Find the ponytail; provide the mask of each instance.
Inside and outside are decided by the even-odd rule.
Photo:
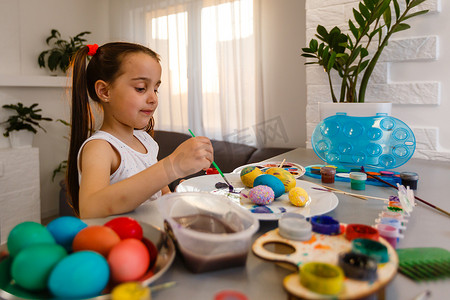
[[[79,184],[77,158],[79,150],[83,142],[91,135],[93,128],[94,120],[91,107],[89,103],[89,99],[87,91],[86,61],[89,50],[87,46],[80,49],[74,56],[72,60],[72,74],[73,78],[72,83],[72,97],[71,104],[72,108],[71,117],[71,126],[70,143],[68,159],[67,178],[67,186],[70,203],[69,203],[77,216],[79,216]]]

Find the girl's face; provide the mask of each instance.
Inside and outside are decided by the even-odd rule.
[[[121,66],[120,74],[109,88],[108,92],[108,101],[103,105],[105,112],[105,121],[117,123],[130,127],[138,129],[142,129],[146,127],[150,119],[153,115],[158,105],[158,97],[157,93],[161,82],[161,67],[158,61],[154,58],[147,54],[139,52],[130,54],[124,57]]]

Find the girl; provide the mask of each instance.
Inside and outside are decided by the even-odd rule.
[[[202,137],[192,138],[181,144],[172,154],[158,162],[157,158],[158,146],[151,136],[154,124],[153,115],[158,103],[157,91],[161,83],[161,69],[159,55],[144,46],[130,43],[117,42],[106,44],[100,47],[96,45],[89,45],[79,50],[74,56],[72,63],[73,77],[72,98],[71,134],[68,164],[67,184],[72,206],[77,215],[83,218],[101,217],[128,212],[133,210],[148,199],[154,199],[169,191],[167,185],[174,180],[208,168],[213,160],[213,150],[209,139]],[[100,129],[91,136],[94,126],[94,119],[89,101],[89,97],[100,105],[103,112],[103,122]],[[92,56],[86,68],[87,55]]]

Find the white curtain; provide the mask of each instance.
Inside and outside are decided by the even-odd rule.
[[[115,39],[126,40],[146,45],[160,54],[163,71],[159,99],[159,106],[155,114],[156,129],[186,132],[189,127],[196,135],[204,135],[210,138],[254,145],[264,143],[258,136],[257,129],[263,119],[263,112],[259,46],[259,0],[111,0],[111,36]]]

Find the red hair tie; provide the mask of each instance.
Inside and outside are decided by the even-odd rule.
[[[92,44],[94,45],[87,45],[87,46],[89,50],[87,55],[91,56],[95,55],[99,47],[97,44]]]

